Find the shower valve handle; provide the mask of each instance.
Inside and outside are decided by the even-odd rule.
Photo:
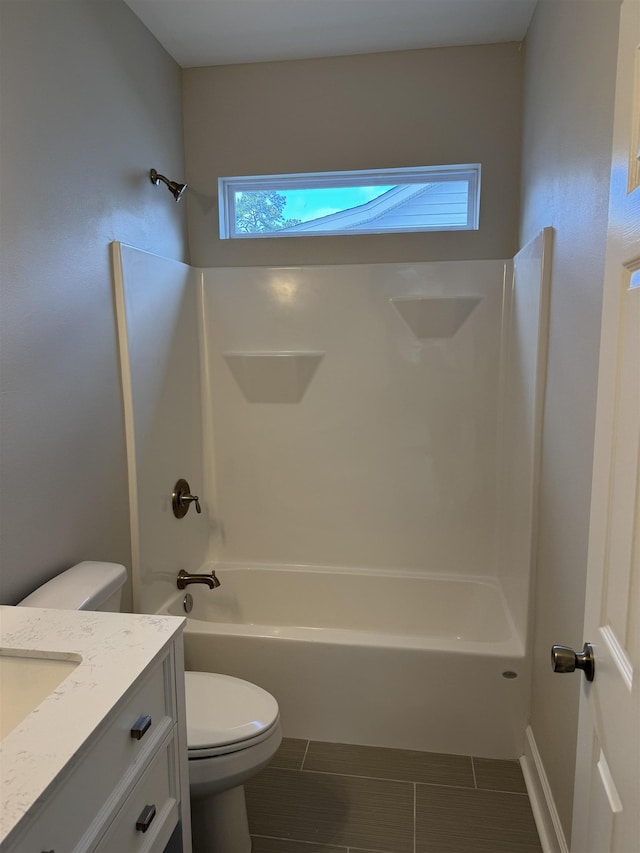
[[[195,503],[196,513],[201,514],[201,507],[199,501],[199,496],[191,494],[189,483],[183,479],[179,479],[175,484],[172,496],[172,508],[175,516],[180,519],[185,516],[191,503]]]
[[[195,503],[196,512],[199,514],[201,513],[201,507],[199,501],[199,497],[188,494],[189,495],[183,495],[181,499],[181,504],[187,504],[192,502]]]

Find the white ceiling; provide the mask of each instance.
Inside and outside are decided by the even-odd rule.
[[[537,0],[126,0],[129,6],[182,67],[188,67],[356,54],[428,47],[518,41],[524,38]]]

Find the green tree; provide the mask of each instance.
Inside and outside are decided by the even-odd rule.
[[[287,202],[285,196],[274,190],[266,191],[242,192],[236,200],[235,210],[236,218],[236,231],[246,233],[261,233],[277,231],[301,223],[300,219],[284,219],[283,212]]]

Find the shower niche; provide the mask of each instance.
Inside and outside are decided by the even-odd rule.
[[[423,297],[419,298],[391,298],[390,302],[406,323],[417,339],[446,339],[454,336],[481,301],[480,298],[468,297]]]
[[[266,353],[246,352],[226,352],[222,355],[246,401],[253,403],[299,403],[305,394],[325,353],[317,352],[270,352]]]

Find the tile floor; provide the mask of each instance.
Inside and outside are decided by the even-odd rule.
[[[245,786],[250,828],[253,840],[253,853],[542,853],[519,762],[310,741],[286,738],[271,764]]]

